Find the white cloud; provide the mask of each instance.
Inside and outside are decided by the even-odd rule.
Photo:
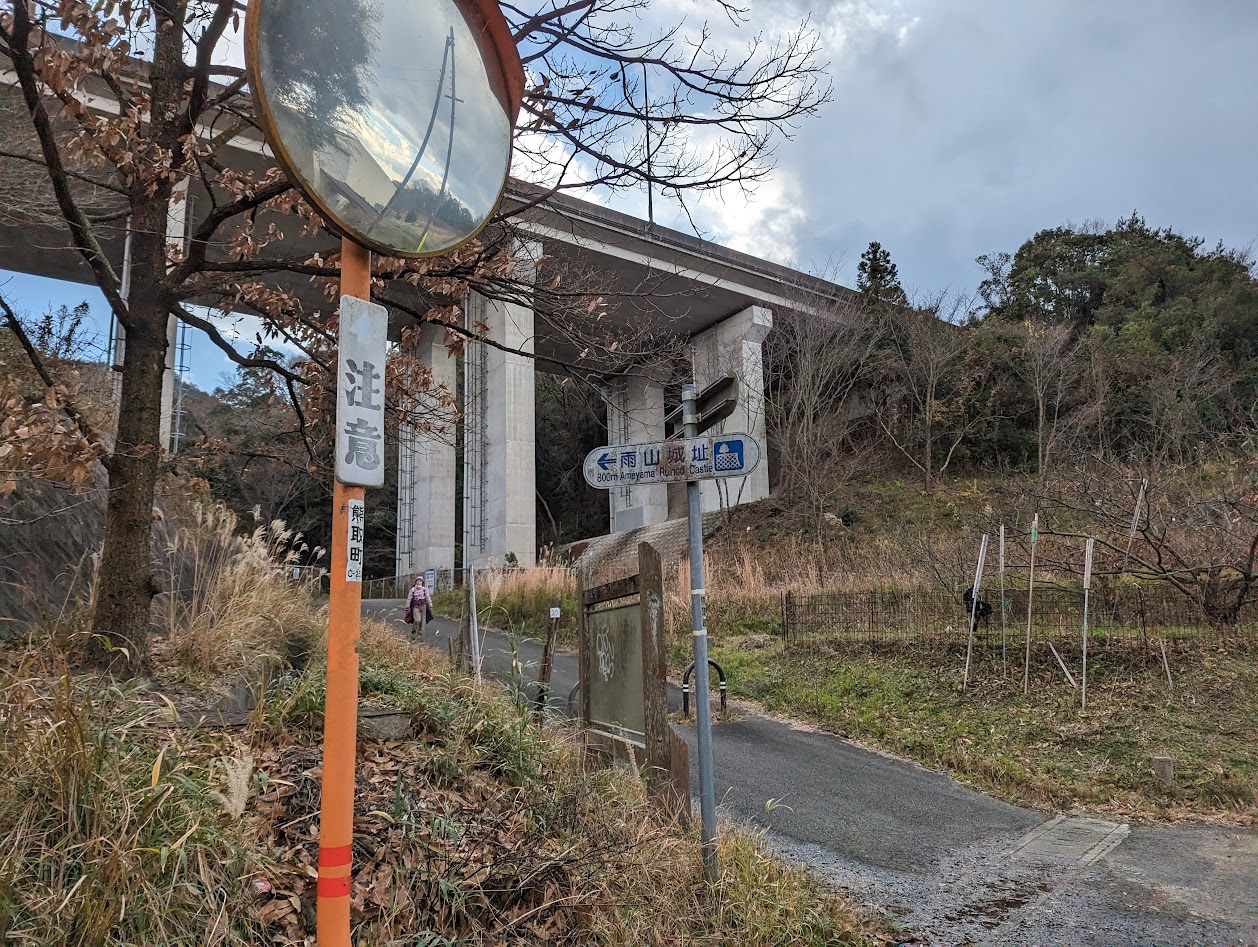
[[[778,148],[778,168],[749,197],[733,192],[693,202],[701,234],[758,255],[810,265],[859,255],[871,239],[889,248],[907,287],[923,291],[972,290],[982,276],[972,261],[979,253],[1014,249],[1040,229],[1091,218],[1113,220],[1136,209],[1152,223],[1242,248],[1258,238],[1258,190],[1252,187],[1252,160],[1258,149],[1258,69],[1254,56],[1258,3],[1183,4],[1169,0],[1063,0],[1034,4],[986,0],[847,0],[811,10],[834,83],[834,100]],[[748,28],[736,29],[718,17],[711,22],[719,44],[738,50],[755,31],[770,35],[790,28],[810,12],[808,0],[774,0],[754,4]],[[691,0],[655,0],[650,23],[699,25]],[[689,230],[686,219],[656,199],[656,219]],[[641,214],[646,200],[637,196],[613,205]]]

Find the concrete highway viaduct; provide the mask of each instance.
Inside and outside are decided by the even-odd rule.
[[[446,349],[441,331],[425,325],[415,353],[439,383],[462,393],[463,496],[456,496],[456,449],[451,437],[430,437],[404,426],[399,435],[399,477],[396,561],[398,574],[454,568],[460,544],[464,562],[499,562],[512,553],[523,566],[534,563],[537,546],[535,483],[535,372],[583,365],[601,376],[611,443],[633,443],[664,438],[666,379],[649,356],[607,369],[518,294],[509,301],[474,292],[464,308],[467,325],[483,324],[491,344],[475,343],[464,350],[461,367]],[[700,386],[733,369],[741,378],[743,399],[723,428],[765,438],[763,345],[777,311],[802,310],[820,316],[850,300],[853,291],[788,268],[570,196],[553,194],[535,205],[536,189],[513,181],[504,205],[522,209],[513,220],[513,243],[525,285],[581,272],[583,285],[605,297],[605,326],[643,338],[667,336],[684,354]],[[90,273],[59,226],[14,222],[0,212],[0,268],[69,281],[91,283]],[[669,518],[667,486],[624,487],[609,494],[609,526],[612,533],[654,524]],[[704,486],[703,510],[760,500],[769,494],[770,473],[767,461],[748,477]],[[194,182],[184,201],[172,202],[168,240],[182,244],[209,204]],[[273,162],[264,141],[241,135],[227,153],[232,168],[265,171]],[[103,235],[104,248],[115,267],[125,271],[127,252],[125,225]],[[25,139],[20,109],[0,109],[5,138],[14,144]],[[390,338],[396,342],[417,320],[404,308],[391,307]],[[168,416],[173,402],[176,330],[172,319],[165,404]],[[316,309],[328,305],[307,281],[291,284]],[[0,74],[0,104],[14,105],[13,75]],[[336,249],[327,236],[309,242],[310,251]],[[455,536],[458,504],[462,504],[463,536]],[[162,436],[171,436],[168,418]]]

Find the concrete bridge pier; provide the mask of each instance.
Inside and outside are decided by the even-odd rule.
[[[404,407],[426,417],[448,415],[447,423],[430,432],[417,430],[415,426],[403,421],[399,428],[399,463],[396,574],[418,574],[427,569],[452,570],[455,564],[455,502],[456,462],[454,412],[440,403],[439,386],[443,386],[453,397],[457,383],[457,364],[445,347],[442,330],[426,325],[412,354],[432,375],[433,388]]]
[[[626,375],[611,380],[607,386],[606,399],[609,445],[615,445],[662,441],[665,435],[665,396],[663,384],[643,375]],[[668,501],[667,484],[627,486],[610,491],[610,531],[614,533],[651,525],[668,520]]]
[[[763,344],[773,325],[773,312],[762,306],[750,306],[692,338],[691,349],[695,382],[700,389],[730,371],[737,373],[740,386],[740,395],[736,411],[712,432],[743,432],[751,435],[759,441],[763,449],[767,447]],[[767,455],[752,473],[745,477],[704,481],[701,486],[702,508],[704,513],[764,499],[770,495]]]
[[[179,324],[178,318],[172,314],[168,316],[167,331],[167,345],[162,383],[159,443],[162,450],[173,451],[177,446],[172,437],[176,398],[175,394]],[[168,253],[180,259],[187,251],[187,236],[189,212],[189,178],[184,178],[176,184],[167,209],[167,223],[166,240]],[[113,370],[120,372],[125,364],[126,335],[124,327],[110,314],[110,326]],[[128,233],[124,242],[120,295],[125,303],[130,295],[131,256],[130,217],[127,221]],[[120,397],[121,381],[119,375],[114,397],[116,401]]]
[[[534,364],[532,359],[483,342],[468,346],[464,362],[464,563],[501,564],[511,555],[520,566],[536,565],[536,441]],[[472,293],[465,306],[468,325],[484,324],[487,340],[523,353],[533,353],[535,340],[535,315],[532,305],[494,300]],[[530,277],[542,252],[540,244],[526,242],[515,251]]]

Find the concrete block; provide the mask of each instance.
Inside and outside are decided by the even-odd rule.
[[[1168,785],[1174,784],[1174,760],[1169,757],[1153,757],[1152,762],[1153,769],[1155,776]]]
[[[392,708],[374,707],[363,707],[359,709],[358,732],[360,739],[379,742],[396,741],[406,739],[411,735],[411,719],[409,713]]]

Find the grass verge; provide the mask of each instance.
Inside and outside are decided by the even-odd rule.
[[[999,657],[979,663],[968,690],[961,689],[964,655],[839,653],[818,645],[787,650],[779,639],[763,647],[765,641],[729,636],[713,641],[713,656],[726,667],[733,695],[755,699],[768,710],[810,721],[827,729],[948,772],[973,785],[1010,800],[1038,807],[1066,808],[1075,805],[1118,815],[1169,819],[1196,816],[1249,825],[1258,823],[1258,672],[1251,656],[1212,652],[1175,663],[1174,686],[1169,688],[1160,661],[1140,662],[1099,654],[1089,661],[1089,707],[1081,711],[1078,691],[1067,686],[1055,665],[1033,666],[1030,696],[1022,695],[1021,666],[1003,677]],[[1168,786],[1154,776],[1151,759],[1167,755],[1175,760],[1176,783]]]
[[[843,945],[875,942],[880,929],[811,877],[768,856],[748,832],[726,828],[719,883],[703,883],[697,838],[659,816],[631,771],[589,768],[568,733],[539,729],[509,701],[449,672],[439,654],[403,643],[384,627],[369,627],[362,646],[364,697],[408,710],[418,738],[360,745],[352,899],[356,945],[465,945],[494,943],[595,945],[703,943],[737,945]],[[0,942],[16,944],[308,945],[313,943],[320,761],[321,659],[316,655],[305,669],[280,680],[251,726],[233,732],[171,728],[165,703],[151,688],[128,690],[72,675],[28,656],[7,663],[0,684]]]
[[[268,578],[262,536],[232,550],[213,542],[217,562],[248,562],[247,576],[224,567],[209,570],[225,594],[209,593],[178,614],[154,656],[153,679],[126,686],[70,670],[44,637],[0,648],[0,943],[105,947],[128,944],[223,947],[313,944],[325,658],[319,639],[309,640],[313,602],[296,609],[294,589]],[[722,834],[722,877],[713,885],[703,881],[697,833],[671,822],[649,803],[636,772],[589,766],[571,731],[550,720],[541,727],[504,694],[451,671],[442,654],[409,644],[383,624],[367,623],[360,648],[362,701],[402,709],[411,719],[408,739],[359,744],[352,893],[354,938],[359,947],[515,944],[580,945],[847,945],[886,941],[884,929],[810,876],[769,856],[753,833],[730,827]],[[243,726],[230,730],[193,724],[235,674],[287,655],[299,660],[269,682],[262,704]],[[228,607],[227,590],[252,604]]]

